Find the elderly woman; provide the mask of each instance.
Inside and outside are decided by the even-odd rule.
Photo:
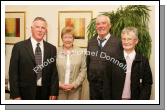
[[[61,100],[77,100],[82,99],[81,96],[83,81],[85,80],[86,74],[86,58],[83,51],[79,48],[73,45],[74,39],[74,33],[73,29],[69,27],[65,27],[62,31],[61,33],[62,43],[63,41],[63,46],[58,49],[57,62],[57,66],[59,77],[59,94],[58,99]]]

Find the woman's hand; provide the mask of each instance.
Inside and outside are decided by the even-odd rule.
[[[72,84],[64,84],[66,91],[69,91],[73,89],[74,87],[74,85]]]
[[[62,90],[67,91],[69,91],[73,89],[74,87],[74,85],[72,84],[60,84],[59,86]]]

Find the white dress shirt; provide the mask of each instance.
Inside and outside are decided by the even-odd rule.
[[[109,33],[103,38],[107,40],[104,40],[103,44],[102,42],[102,47],[104,47],[104,46],[110,37],[112,35]],[[99,46],[100,44],[99,38],[100,39],[101,39],[99,36],[97,38]]]

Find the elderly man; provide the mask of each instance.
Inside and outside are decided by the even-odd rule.
[[[52,45],[43,40],[46,34],[47,30],[47,23],[45,19],[41,17],[36,17],[33,22],[31,28],[32,36],[27,40],[16,43],[13,48],[10,63],[9,71],[10,91],[10,96],[12,99],[19,100],[50,100],[48,99],[54,100],[58,96],[59,84],[57,71],[56,64],[56,58],[55,60],[56,54],[56,48]],[[48,62],[48,59],[52,60]]]
[[[110,61],[106,60],[102,54],[106,54],[106,55],[111,57],[114,58],[118,56],[119,56],[119,52],[121,51],[121,46],[120,41],[111,34],[109,32],[111,26],[109,17],[108,17],[104,15],[99,15],[96,19],[96,30],[98,35],[97,35],[91,39],[88,43],[88,46],[87,51],[91,53],[87,57],[87,71],[89,84],[90,92],[90,99],[93,100],[100,100],[109,99],[107,93],[109,92],[105,92],[107,89],[108,81],[109,80],[105,77],[110,74]],[[94,51],[96,54],[97,55],[91,55]]]

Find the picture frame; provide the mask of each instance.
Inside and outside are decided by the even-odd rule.
[[[74,45],[76,45],[76,46],[84,48],[87,47],[88,40],[87,31],[87,27],[89,24],[93,16],[93,12],[91,11],[59,11],[58,14],[58,46],[62,46],[61,32],[64,27],[69,27],[67,26],[73,27],[74,31]]]
[[[19,12],[5,12],[5,44],[14,44],[25,39],[25,12],[21,12],[21,11]]]

